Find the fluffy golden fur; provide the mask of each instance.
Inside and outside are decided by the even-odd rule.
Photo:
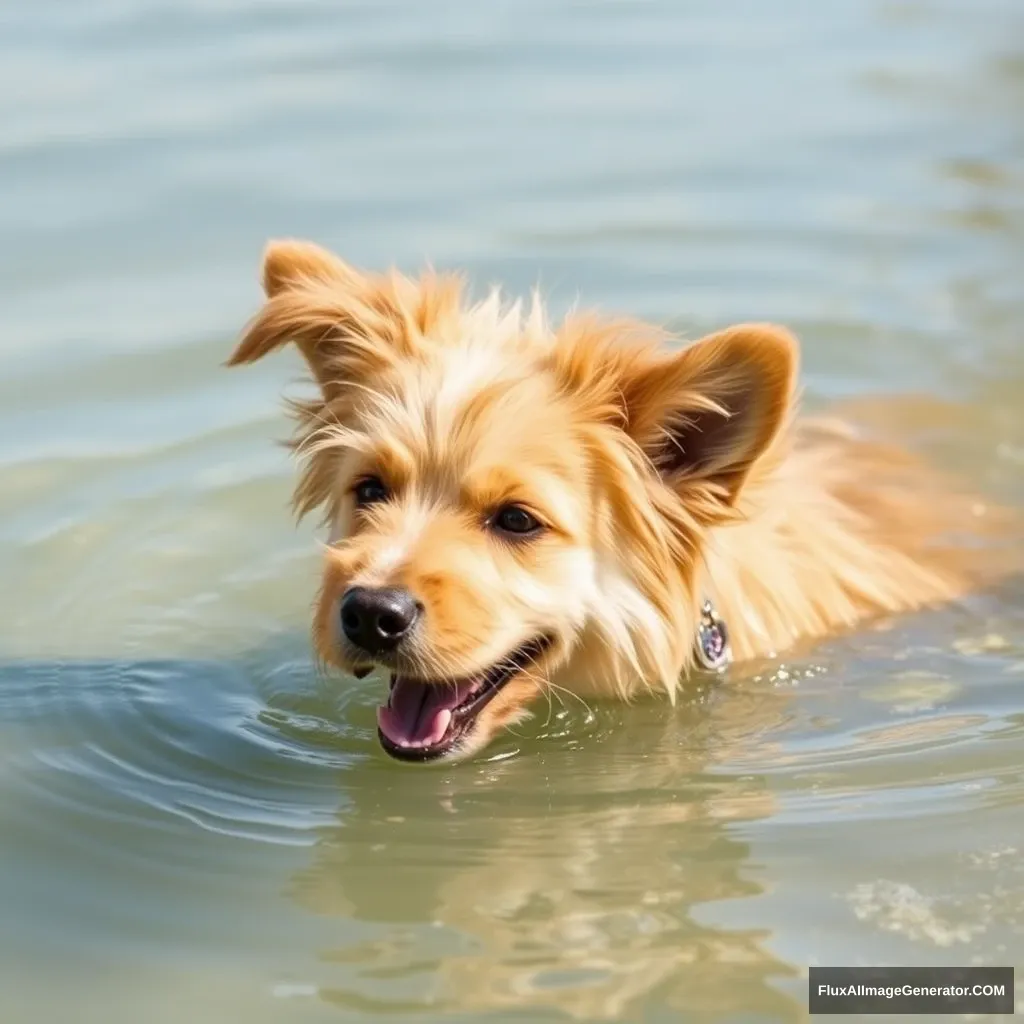
[[[727,624],[739,660],[782,651],[799,639],[830,634],[872,617],[947,601],[976,584],[982,567],[949,539],[951,531],[968,529],[982,510],[907,455],[858,438],[843,426],[795,419],[798,345],[785,329],[764,323],[735,326],[682,348],[646,323],[573,315],[557,328],[549,325],[536,296],[529,308],[503,305],[498,295],[470,304],[457,277],[428,273],[421,278],[360,272],[312,243],[277,242],[266,251],[263,278],[267,301],[249,325],[228,363],[251,363],[290,341],[299,347],[319,388],[316,399],[293,406],[299,426],[294,446],[304,463],[294,498],[298,513],[321,512],[330,533],[312,633],[322,660],[352,672],[376,663],[433,687],[478,678],[534,638],[548,645],[493,694],[442,755],[463,756],[481,748],[501,728],[518,720],[547,688],[626,698],[653,687],[674,699],[694,666],[694,640],[702,599],[710,595]],[[391,658],[369,658],[346,643],[340,627],[339,601],[354,587],[397,587],[414,595],[423,611],[414,642]],[[495,511],[512,506],[527,511],[539,528],[527,537],[511,537],[493,529]],[[362,508],[353,493],[368,477],[382,484],[386,498]]]

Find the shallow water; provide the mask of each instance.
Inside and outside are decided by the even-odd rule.
[[[669,321],[691,335],[743,318],[784,320],[803,337],[809,402],[888,395],[872,414],[992,495],[1024,505],[1024,12],[1015,0],[783,3],[572,2],[462,3],[169,0],[0,1],[0,822],[0,1019],[5,1023],[421,1021],[689,1020],[786,1021],[804,1016],[805,966],[823,963],[1024,963],[1024,585],[831,641],[748,670],[680,708],[555,706],[470,765],[418,771],[385,760],[373,738],[380,681],[317,678],[304,634],[317,571],[313,529],[291,525],[279,392],[300,370],[287,355],[232,374],[218,366],[257,300],[256,263],[266,236],[309,235],[370,266],[430,260],[521,291],[539,281],[557,310],[576,300]]]

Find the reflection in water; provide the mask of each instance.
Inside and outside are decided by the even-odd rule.
[[[784,721],[787,699],[780,690],[730,691],[672,713],[663,704],[626,711],[639,720],[623,730],[620,709],[599,708],[605,727],[579,749],[535,747],[519,757],[449,771],[374,767],[390,776],[390,785],[355,792],[353,803],[318,840],[311,865],[295,877],[290,893],[308,910],[362,923],[369,936],[324,951],[335,972],[322,997],[346,1008],[408,1014],[418,1007],[479,1015],[504,1008],[548,1008],[582,1019],[633,1019],[643,1006],[662,1005],[693,1014],[755,1011],[790,1017],[796,1005],[774,985],[794,970],[764,949],[762,928],[719,929],[700,924],[692,911],[701,903],[750,897],[762,889],[748,871],[749,847],[730,826],[771,816],[774,801],[762,778],[717,774],[714,765],[738,747]]]

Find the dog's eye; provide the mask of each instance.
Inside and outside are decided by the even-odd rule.
[[[378,477],[366,477],[358,482],[352,490],[358,507],[363,507],[384,501],[389,497],[389,491],[383,482]]]
[[[492,519],[492,524],[494,528],[504,533],[520,536],[528,535],[541,530],[541,525],[535,517],[518,505],[508,505],[499,509]]]

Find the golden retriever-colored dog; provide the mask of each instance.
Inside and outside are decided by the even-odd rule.
[[[840,425],[795,419],[798,342],[783,328],[767,324],[738,324],[680,349],[655,326],[576,314],[552,328],[535,296],[531,307],[503,306],[498,295],[470,304],[457,277],[428,273],[421,278],[361,272],[314,244],[285,241],[269,245],[262,270],[266,302],[245,331],[228,365],[250,363],[291,341],[299,347],[319,388],[316,400],[294,403],[299,429],[294,445],[305,464],[294,496],[298,514],[321,510],[330,533],[312,634],[322,660],[359,675],[378,665],[391,672],[390,690],[378,714],[379,739],[389,755],[412,762],[458,757],[478,751],[501,729],[525,717],[529,705],[549,688],[625,698],[658,687],[674,699],[690,673],[784,650],[799,639],[826,635],[872,617],[948,601],[979,582],[978,558],[948,539],[952,530],[973,529],[984,510],[907,455],[858,438]]]

